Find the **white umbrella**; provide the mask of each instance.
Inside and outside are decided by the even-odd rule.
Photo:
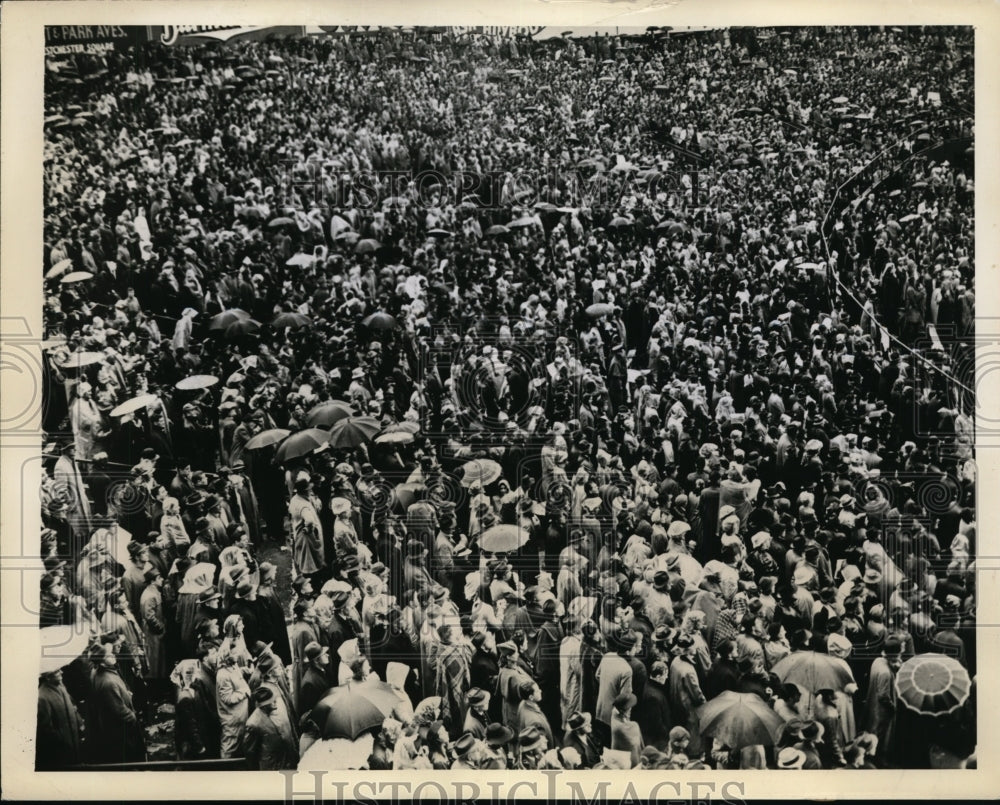
[[[44,627],[40,631],[42,652],[39,673],[50,673],[60,669],[74,661],[85,652],[89,644],[89,633],[81,624]]]
[[[354,741],[342,738],[320,740],[311,745],[300,758],[297,771],[355,770],[366,768],[368,759],[372,752],[374,744],[374,736],[369,733],[361,735]]]

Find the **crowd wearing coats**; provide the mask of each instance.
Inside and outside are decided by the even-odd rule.
[[[45,154],[45,384],[41,628],[77,627],[87,647],[39,677],[38,769],[144,763],[147,725],[164,704],[171,706],[174,753],[179,762],[227,761],[255,769],[687,769],[916,768],[972,766],[976,743],[976,484],[967,363],[974,334],[971,30],[812,28],[756,35],[745,30],[528,40],[423,30],[237,42],[218,48],[150,46],[48,65]],[[946,712],[918,698],[910,668],[952,662]],[[835,208],[837,188],[880,158],[875,171]],[[278,562],[291,568],[290,590],[279,584]]]

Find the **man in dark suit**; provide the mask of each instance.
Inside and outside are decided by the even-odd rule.
[[[563,748],[573,748],[581,755],[581,768],[591,768],[599,762],[601,754],[592,732],[591,713],[576,712],[571,715],[566,723],[568,727],[563,742]]]
[[[246,722],[244,750],[248,766],[254,770],[271,770],[294,769],[298,762],[298,748],[290,722],[277,716],[277,702],[274,690],[265,684],[256,689],[252,695],[256,708]]]
[[[314,641],[307,644],[304,651],[306,663],[306,668],[298,692],[296,704],[296,709],[299,714],[304,715],[310,712],[330,686],[327,674],[330,661],[328,649]]]
[[[669,703],[669,694],[666,688],[666,683],[668,676],[668,665],[660,659],[651,664],[648,680],[644,688],[640,705],[636,712],[636,720],[639,724],[645,744],[663,751],[667,749],[669,733],[672,726]]]

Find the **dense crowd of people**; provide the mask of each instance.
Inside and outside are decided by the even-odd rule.
[[[42,492],[41,628],[83,631],[79,655],[42,663],[36,753],[38,769],[145,762],[147,726],[160,705],[171,704],[177,761],[234,760],[253,768],[487,769],[972,767],[975,747],[975,486],[971,408],[954,373],[975,330],[972,149],[941,150],[972,135],[972,30],[817,28],[758,34],[745,30],[547,39],[391,31],[171,49],[162,45],[48,66],[46,92],[45,189],[46,469]],[[934,662],[954,664],[949,691],[922,703],[907,668]],[[892,169],[828,216],[838,187],[885,154]],[[929,323],[949,346],[931,350]]]

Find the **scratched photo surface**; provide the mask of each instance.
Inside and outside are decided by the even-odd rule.
[[[770,770],[976,769],[976,349],[975,304],[973,27],[506,27],[90,25],[45,28],[42,524],[35,768],[40,771],[632,770]]]

